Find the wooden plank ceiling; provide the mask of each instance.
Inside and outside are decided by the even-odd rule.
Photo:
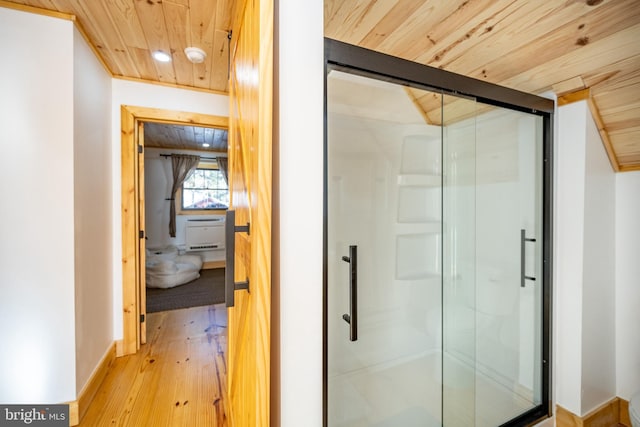
[[[591,99],[602,119],[603,132],[610,140],[615,156],[613,163],[622,170],[640,169],[640,2],[636,0],[566,0],[535,1],[511,0],[359,0],[325,0],[325,36],[338,40],[519,90],[539,94],[554,90],[558,96],[589,87]],[[409,93],[428,117],[439,117],[439,103],[433,96],[424,96],[410,89]]]
[[[541,94],[552,90],[561,95],[588,88],[591,106],[595,107],[601,117],[601,132],[610,143],[614,154],[613,164],[621,170],[640,170],[640,4],[637,0],[325,0],[325,36],[407,59],[527,92]],[[228,92],[228,32],[234,24],[237,6],[245,2],[229,0],[16,0],[15,3],[73,14],[107,67],[114,76],[224,92]],[[438,117],[437,105],[429,98],[409,90],[408,95],[415,98],[425,117]],[[201,47],[208,55],[203,65],[189,63],[182,51],[188,46]],[[152,60],[150,54],[154,49],[170,52],[174,60],[164,65]]]
[[[210,128],[204,127],[188,126],[160,123],[145,123],[144,135],[145,141],[145,146],[171,149],[172,148],[198,151],[227,152],[227,143],[228,133],[227,129]]]
[[[231,0],[18,0],[10,2],[74,15],[79,25],[83,30],[108,70],[116,77],[124,77],[222,92],[227,92],[229,47],[228,33],[232,29],[235,1]],[[207,54],[205,62],[193,65],[185,56],[184,49],[189,46],[201,48]],[[173,61],[166,63],[157,62],[152,59],[151,53],[158,50],[171,54]]]

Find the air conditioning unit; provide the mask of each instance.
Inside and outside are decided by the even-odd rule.
[[[212,219],[189,219],[186,223],[186,251],[200,251],[221,250],[225,248],[225,222],[224,217]]]

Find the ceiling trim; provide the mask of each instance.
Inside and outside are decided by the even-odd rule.
[[[75,15],[37,7],[21,4],[14,3],[4,0],[0,0],[0,7],[31,13],[52,17],[71,21],[76,22],[76,17]]]
[[[593,99],[590,88],[586,88],[569,93],[558,97],[557,102],[558,107],[581,101],[586,101],[599,133],[604,147],[613,170],[617,172],[629,170],[640,170],[640,165],[623,168],[619,164],[609,136],[598,108]]]

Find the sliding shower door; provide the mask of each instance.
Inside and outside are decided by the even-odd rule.
[[[542,248],[542,174],[543,168],[542,119],[535,115],[492,106],[459,97],[445,96],[443,104],[443,332],[443,426],[499,426],[521,416],[542,404]]]
[[[327,336],[328,426],[441,426],[441,362],[440,349],[442,344],[441,263],[441,128],[427,123],[413,103],[405,87],[334,71],[328,77],[327,210],[327,269],[328,279]],[[412,91],[411,96],[428,97],[439,111],[441,95],[433,92]]]
[[[509,426],[528,425],[549,415],[550,182],[550,102],[437,70],[329,41],[328,55],[337,54],[335,62],[328,61],[326,88],[324,363],[324,425],[330,427],[428,427]],[[403,69],[415,80],[425,71],[437,84],[404,80]],[[450,85],[461,84],[472,94],[459,94]],[[488,95],[501,96],[524,105],[489,99]],[[472,96],[475,83],[481,96]],[[529,105],[543,106],[544,114]],[[377,71],[362,71],[370,64]]]

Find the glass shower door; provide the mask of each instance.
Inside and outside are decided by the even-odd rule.
[[[543,358],[543,250],[544,124],[542,116],[484,104],[472,98],[430,91],[332,70],[327,77],[325,344],[325,424],[330,427],[436,427],[520,425],[545,416],[545,362]]]
[[[428,427],[441,425],[441,277],[441,130],[438,119],[428,125],[403,86],[333,71],[328,76],[327,100],[327,287],[327,426]],[[412,89],[412,96],[429,98],[439,111],[441,94]]]
[[[461,98],[445,96],[443,109],[444,161],[443,196],[443,257],[444,261],[443,292],[444,337],[443,356],[443,417],[445,426],[496,426],[501,425],[540,405],[542,398],[541,375],[542,357],[542,167],[542,120],[539,116],[492,106]]]

